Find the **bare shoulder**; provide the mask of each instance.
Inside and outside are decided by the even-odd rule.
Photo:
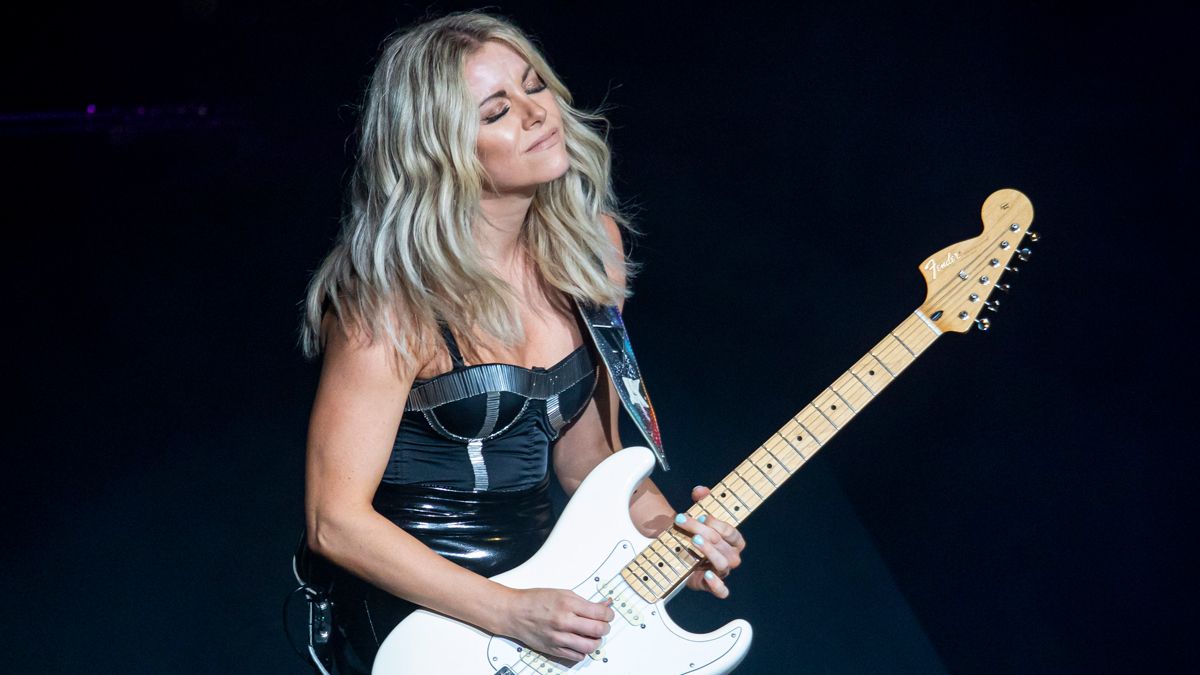
[[[385,389],[399,386],[408,389],[425,356],[415,349],[419,343],[415,340],[405,346],[412,351],[412,357],[404,359],[399,357],[394,346],[386,335],[374,335],[359,322],[340,320],[330,312],[323,318],[322,329],[325,339],[325,346],[322,372],[335,378],[352,380],[360,385],[369,384]]]

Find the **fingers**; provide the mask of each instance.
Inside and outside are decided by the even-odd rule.
[[[718,531],[722,538],[732,546],[740,550],[745,547],[745,540],[735,527],[718,519],[709,517],[703,522]],[[692,489],[692,498],[694,502],[698,502],[707,497],[711,492],[710,488],[699,485]]]
[[[730,591],[725,581],[711,570],[697,570],[691,574],[685,584],[692,590],[709,592],[719,599],[725,599],[729,597]]]
[[[730,592],[723,579],[716,575],[711,570],[707,570],[701,575],[704,583],[709,591],[718,598],[725,599],[729,597]]]
[[[572,604],[571,610],[581,617],[604,622],[611,622],[615,617],[615,613],[611,608],[612,600],[608,599],[601,603],[591,602],[583,599],[576,595],[572,594],[578,602]]]
[[[590,602],[570,591],[557,589],[531,589],[523,592],[523,597],[533,601],[529,607],[534,613],[526,615],[526,619],[532,619],[526,631],[519,631],[515,636],[532,648],[546,655],[576,661],[582,660],[601,646],[602,639],[611,629],[609,622],[616,617],[608,601],[601,603]]]
[[[556,635],[559,646],[551,652],[555,656],[559,656],[576,661],[582,661],[588,654],[600,648],[601,643],[600,639],[585,638],[569,632],[563,632]]]
[[[707,518],[703,523],[720,535],[721,539],[739,552],[745,549],[745,540],[739,531],[733,526],[723,521],[713,518]]]
[[[692,546],[708,560],[710,566],[722,577],[727,576],[730,571],[740,565],[741,560],[740,551],[745,545],[744,540],[739,532],[733,527],[721,521],[702,515],[703,521],[684,514],[678,514],[675,520],[676,528],[693,535],[691,539]]]
[[[570,592],[567,596],[570,605],[570,614],[560,627],[563,632],[563,642],[565,647],[577,653],[580,660],[600,647],[601,639],[611,631],[610,623],[615,617],[610,600],[600,603],[590,602]]]

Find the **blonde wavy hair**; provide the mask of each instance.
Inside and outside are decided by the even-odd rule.
[[[583,303],[614,304],[628,292],[607,275],[602,265],[633,271],[605,231],[600,217],[605,213],[628,229],[612,189],[606,119],[599,113],[574,109],[571,95],[530,39],[507,20],[479,12],[452,14],[399,31],[386,39],[364,96],[358,132],[358,150],[338,240],[311,279],[307,292],[300,342],[306,356],[313,359],[324,347],[323,316],[331,310],[343,331],[360,330],[372,340],[387,338],[400,358],[411,358],[414,348],[436,337],[439,318],[469,340],[475,328],[512,347],[524,338],[511,287],[485,266],[472,232],[482,193],[489,180],[475,152],[480,113],[464,79],[465,61],[488,40],[505,44],[530,63],[552,92],[562,112],[562,131],[569,160],[569,171],[554,181],[538,186],[521,232],[521,242],[544,282]]]

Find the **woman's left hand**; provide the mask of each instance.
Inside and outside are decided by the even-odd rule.
[[[676,517],[674,527],[693,535],[693,544],[707,558],[707,564],[692,573],[685,584],[693,590],[705,590],[722,599],[728,597],[729,590],[724,580],[733,569],[741,564],[741,554],[745,547],[745,540],[739,531],[733,526],[711,516],[705,516],[703,522],[686,514],[679,514],[683,519]],[[697,485],[692,492],[692,499],[697,502],[709,495],[709,488]]]

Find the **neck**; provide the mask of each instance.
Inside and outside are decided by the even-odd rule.
[[[522,228],[532,202],[533,194],[499,194],[485,193],[480,203],[479,215],[474,224],[474,232],[477,243],[485,260],[497,270],[510,269],[519,258],[519,241]]]

